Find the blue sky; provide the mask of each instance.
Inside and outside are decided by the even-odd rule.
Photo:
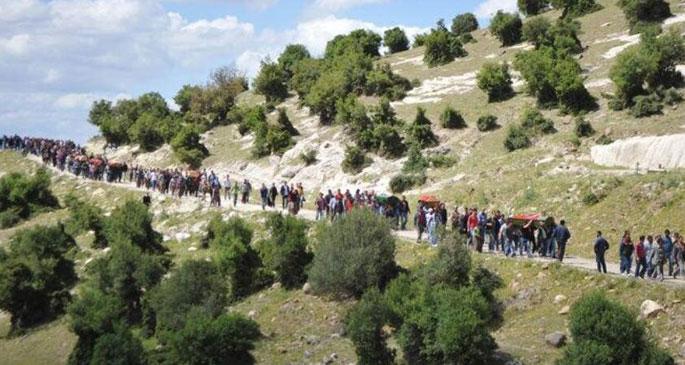
[[[415,1],[405,0],[21,0],[0,0],[0,134],[11,133],[69,138],[82,142],[97,132],[87,121],[88,110],[93,100],[131,98],[148,91],[158,91],[169,101],[182,85],[188,83],[204,83],[211,69],[232,64],[251,76],[256,73],[260,60],[267,56],[276,57],[288,43],[303,43],[315,54],[321,53],[330,37],[362,27],[380,32],[389,27],[401,26],[412,36],[429,28],[442,17],[448,24],[454,15],[468,11],[475,12],[483,24],[499,8],[510,10],[515,9],[516,0]]]

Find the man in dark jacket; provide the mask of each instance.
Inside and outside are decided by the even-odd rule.
[[[609,248],[609,244],[607,240],[602,236],[602,232],[598,230],[597,234],[597,238],[594,244],[594,251],[596,256],[597,268],[600,273],[607,273],[607,269],[605,259],[605,253]]]
[[[565,225],[565,221],[561,220],[559,225],[555,229],[553,233],[553,237],[554,237],[558,247],[558,261],[562,262],[565,254],[565,250],[567,242],[571,237],[571,233]]]

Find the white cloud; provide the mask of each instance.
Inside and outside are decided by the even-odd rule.
[[[487,19],[491,18],[498,10],[502,10],[508,12],[518,12],[517,4],[517,0],[487,0],[476,7],[475,14],[478,18]]]
[[[17,56],[22,55],[26,53],[29,47],[30,38],[32,38],[27,34],[18,34],[6,39],[0,37],[0,55],[6,53],[10,55]]]
[[[372,4],[385,3],[390,0],[316,0],[315,6],[322,9],[332,11],[337,11],[354,7],[364,5]]]
[[[55,100],[54,104],[57,108],[66,109],[86,109],[90,107],[94,101],[102,99],[96,95],[88,93],[69,93],[71,94],[66,94],[59,97]]]

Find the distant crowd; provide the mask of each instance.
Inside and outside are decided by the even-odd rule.
[[[563,261],[571,233],[563,219],[557,224],[553,218],[518,219],[507,217],[498,210],[491,213],[475,208],[454,208],[450,215],[444,203],[434,200],[430,201],[420,200],[413,214],[408,201],[404,196],[400,198],[357,189],[353,194],[350,190],[320,193],[313,203],[316,213],[316,220],[335,220],[357,207],[368,208],[388,218],[395,230],[406,230],[411,216],[417,232],[417,244],[425,240],[432,246],[438,246],[440,233],[446,230],[458,231],[466,235],[470,247],[479,252],[486,247],[491,252],[499,252],[509,257],[538,255]],[[104,156],[88,154],[83,147],[70,141],[12,136],[3,136],[0,140],[0,148],[39,156],[44,163],[84,178],[112,183],[126,181],[146,190],[178,197],[191,196],[205,199],[209,196],[211,206],[220,207],[223,200],[236,205],[249,203],[254,188],[248,179],[240,181],[227,175],[222,178],[212,171],[146,168],[109,160]],[[680,234],[667,230],[662,234],[642,236],[634,243],[629,232],[625,232],[619,244],[620,270],[623,275],[664,280],[668,267],[668,275],[685,277],[685,241]],[[262,184],[258,191],[262,209],[275,208],[280,197],[280,208],[296,216],[306,201],[303,185],[284,183]],[[607,273],[605,255],[610,245],[599,231],[594,246],[598,271]],[[635,270],[631,271],[634,262]]]

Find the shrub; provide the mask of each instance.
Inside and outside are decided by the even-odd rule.
[[[518,0],[518,8],[521,13],[527,16],[531,16],[538,15],[542,10],[546,9],[549,5],[549,0]]]
[[[95,344],[89,364],[96,365],[145,365],[147,362],[144,349],[140,340],[134,337],[129,330],[118,328],[115,332],[106,334],[98,338]]]
[[[434,67],[450,63],[456,58],[466,56],[467,54],[459,40],[458,36],[448,31],[442,24],[438,24],[437,28],[432,30],[425,38],[425,43],[426,49],[424,53],[424,62],[430,67]]]
[[[476,40],[471,33],[466,33],[459,35],[458,40],[463,44],[473,43],[477,42]]]
[[[287,114],[287,110],[284,108],[278,108],[278,116],[277,123],[280,128],[285,131],[291,136],[296,136],[300,135],[299,131],[294,127]]]
[[[583,196],[582,200],[585,205],[591,206],[596,204],[600,202],[600,197],[592,191],[587,191]]]
[[[116,242],[126,242],[132,245],[140,247],[144,252],[151,253],[164,253],[167,249],[161,244],[163,236],[152,228],[152,216],[145,204],[136,200],[130,200],[113,210],[112,215],[105,220],[104,231],[104,235],[108,243]]]
[[[622,9],[632,29],[634,30],[642,25],[652,23],[660,23],[665,19],[672,16],[670,9],[669,3],[663,0],[621,0],[617,3]]]
[[[444,285],[454,288],[458,288],[468,286],[470,282],[469,276],[471,269],[471,258],[466,243],[465,237],[457,232],[451,232],[444,237],[439,248],[437,258],[433,259],[430,263],[423,268],[422,275],[432,287],[439,284]]]
[[[379,49],[382,41],[382,37],[376,33],[369,30],[357,29],[346,35],[338,35],[327,43],[325,53],[325,58],[330,59],[352,53],[356,53],[370,57],[380,57]]]
[[[300,160],[307,166],[308,166],[312,165],[317,162],[317,151],[315,150],[305,150],[307,151],[303,151],[300,155]]]
[[[563,9],[562,13],[561,18],[571,17],[572,18],[578,17],[600,10],[603,6],[596,4],[595,0],[550,0],[553,7],[557,9]]]
[[[254,81],[254,89],[259,94],[265,96],[267,103],[272,102],[279,102],[285,100],[288,95],[288,87],[287,89],[288,75],[277,63],[273,62],[269,59],[266,59],[261,62],[261,67],[259,72]]]
[[[594,135],[595,131],[591,124],[582,117],[578,117],[575,121],[575,126],[574,131],[575,135],[579,138],[589,137]]]
[[[440,117],[441,125],[443,128],[454,129],[466,128],[466,123],[464,119],[460,113],[454,109],[448,106],[443,112]]]
[[[413,173],[407,174],[403,173],[395,176],[391,179],[389,185],[391,192],[398,194],[402,193],[414,187],[419,186],[424,184],[426,180],[426,175],[423,173]]]
[[[417,113],[413,123],[408,128],[407,132],[409,140],[421,149],[438,145],[438,140],[431,128],[431,121],[426,116],[426,110],[421,107],[417,108]]]
[[[0,225],[4,228],[8,228],[18,223],[21,219],[25,219],[38,212],[50,210],[59,206],[59,202],[50,189],[50,177],[46,169],[39,169],[33,176],[29,176],[18,173],[10,173],[0,178]]]
[[[199,168],[201,165],[203,160],[209,155],[209,151],[207,149],[200,141],[200,136],[196,128],[191,126],[186,126],[181,129],[170,142],[175,155],[180,161],[187,164],[192,168]]]
[[[394,351],[387,348],[382,329],[391,316],[390,311],[385,302],[383,297],[377,289],[373,288],[367,292],[357,304],[351,309],[346,318],[345,325],[348,335],[355,347],[355,351],[360,365],[373,365],[394,364]]]
[[[549,119],[544,117],[540,111],[534,108],[527,108],[523,113],[520,119],[521,126],[526,130],[530,131],[533,134],[548,134],[555,133],[556,129],[553,122]]]
[[[384,124],[382,124],[375,127],[372,134],[373,136],[374,142],[377,146],[377,152],[382,156],[390,158],[396,158],[400,157],[404,154],[406,147],[397,127]]]
[[[411,82],[407,79],[394,73],[388,63],[381,63],[373,70],[366,75],[365,92],[368,95],[375,95],[392,100],[399,100],[405,97],[407,91],[412,89]]]
[[[345,150],[345,157],[342,163],[342,168],[344,172],[351,174],[356,174],[360,173],[363,169],[371,163],[371,159],[367,157],[363,150],[355,146],[347,146]]]
[[[383,42],[386,47],[388,47],[390,54],[395,53],[407,50],[409,49],[409,41],[404,31],[400,27],[396,27],[391,29],[386,30],[384,34],[384,38]]]
[[[165,141],[160,126],[159,119],[150,113],[143,113],[133,124],[128,131],[130,141],[139,144],[141,149],[147,152],[153,151],[160,147]]]
[[[490,26],[490,32],[502,42],[502,46],[510,46],[518,43],[521,41],[522,31],[522,22],[517,14],[506,13],[499,9],[493,18],[492,18]]]
[[[323,228],[318,238],[319,242],[309,274],[309,280],[314,290],[319,293],[328,294],[338,298],[352,296],[359,297],[368,289],[373,287],[382,288],[397,274],[397,267],[394,261],[395,243],[389,224],[385,218],[365,209],[354,209],[348,214],[335,221],[332,225]]]
[[[497,122],[497,117],[492,115],[485,115],[478,118],[477,125],[478,130],[483,132],[492,130],[496,129],[498,125]]]
[[[421,47],[425,45],[426,38],[428,37],[428,33],[420,33],[422,34],[417,34],[414,39],[414,41],[412,45],[413,48]]]
[[[0,254],[0,308],[11,315],[11,331],[24,329],[54,317],[62,313],[71,299],[70,290],[77,280],[73,261],[70,257],[70,253],[77,247],[73,238],[65,233],[64,228],[61,224],[56,226],[46,227],[41,226],[17,232],[10,240],[8,254]]]
[[[596,292],[582,298],[572,306],[569,318],[569,328],[574,341],[566,350],[563,358],[559,361],[559,365],[585,363],[590,360],[605,360],[601,363],[629,364],[646,363],[674,364],[673,359],[653,346],[649,340],[647,332],[643,323],[636,320],[634,314],[620,304],[609,300],[602,293]],[[649,362],[658,359],[664,362]]]
[[[544,44],[546,44],[548,39],[550,35],[550,30],[552,26],[551,22],[547,18],[543,16],[535,16],[524,23],[522,30],[522,35],[525,40],[534,44],[536,48],[540,48]]]
[[[597,138],[596,143],[600,145],[607,145],[613,143],[613,141],[610,137],[605,134],[602,134],[601,136]]]
[[[445,168],[453,166],[456,162],[455,158],[445,155],[433,155],[428,159],[431,166],[435,168]]]
[[[189,312],[182,328],[178,331],[167,336],[172,363],[180,363],[192,365],[217,364],[251,364],[255,361],[250,353],[254,348],[254,343],[262,336],[257,323],[239,314],[234,313],[217,316],[212,316],[198,308]]]
[[[229,218],[225,223],[220,215],[216,215],[209,222],[207,230],[208,230],[207,237],[210,247],[219,247],[230,242],[234,238],[246,245],[249,245],[253,238],[253,231],[245,220],[237,216]]]
[[[94,231],[95,237],[94,246],[101,248],[107,245],[106,239],[103,234],[104,226],[104,217],[102,209],[94,205],[81,200],[72,193],[69,193],[65,199],[65,204],[71,213],[70,218],[66,220],[65,224],[66,232],[72,236],[76,236],[87,231]]]
[[[470,13],[465,13],[456,16],[452,22],[451,30],[454,34],[461,35],[473,32],[479,28],[479,24],[474,14]]]
[[[661,92],[661,97],[665,105],[673,106],[678,104],[683,101],[683,98],[681,94],[676,88],[672,87]]]
[[[420,148],[416,145],[411,145],[409,149],[407,160],[405,162],[402,169],[402,172],[409,173],[424,173],[426,169],[429,165],[429,161],[425,158]]]
[[[639,118],[646,117],[657,114],[661,114],[663,106],[657,95],[652,94],[650,95],[639,95],[632,99],[634,103],[630,110],[632,116]]]
[[[478,87],[483,91],[487,93],[489,102],[501,101],[511,97],[514,92],[512,86],[511,76],[509,72],[509,67],[507,63],[500,64],[496,63],[486,63],[483,66],[477,76]]]
[[[11,209],[0,212],[0,229],[5,229],[10,228],[18,224],[21,220],[18,209]]]
[[[509,127],[504,143],[505,148],[510,152],[515,150],[527,148],[531,145],[531,142],[527,132],[524,128],[520,126],[513,125]]]
[[[266,227],[270,236],[259,244],[261,255],[268,269],[276,273],[277,280],[285,287],[290,289],[299,287],[307,281],[306,270],[313,258],[313,254],[308,251],[307,226],[305,222],[296,218],[290,216],[284,217],[280,214],[272,214],[267,220]]]
[[[311,55],[305,46],[301,44],[289,44],[284,50],[279,57],[277,61],[280,68],[286,73],[288,80],[292,78],[295,72],[296,67],[304,60],[311,59]]]

